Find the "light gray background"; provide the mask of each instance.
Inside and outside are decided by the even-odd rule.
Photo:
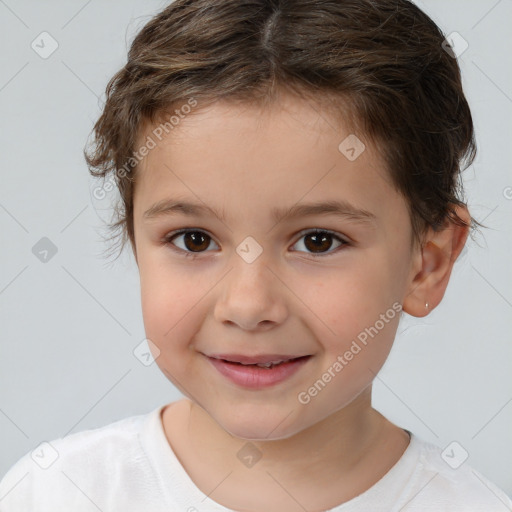
[[[106,246],[101,237],[101,225],[114,194],[102,202],[91,200],[91,189],[97,185],[89,175],[81,152],[98,114],[108,79],[125,63],[128,46],[137,31],[167,2],[149,0],[81,1],[52,0],[47,2],[0,0],[0,34],[2,45],[0,73],[1,173],[0,204],[1,244],[0,306],[1,310],[0,399],[0,477],[19,458],[45,440],[104,425],[132,415],[144,413],[182,396],[154,365],[145,367],[132,353],[145,337],[141,313],[137,267],[128,251],[113,265],[100,256]],[[512,347],[510,331],[512,313],[512,202],[511,145],[512,80],[509,60],[511,0],[425,0],[418,3],[447,33],[458,31],[470,45],[461,58],[465,90],[474,115],[479,151],[475,164],[463,174],[471,213],[490,227],[476,245],[471,239],[455,267],[444,301],[425,319],[408,318],[402,323],[392,354],[374,383],[374,405],[389,419],[443,448],[456,439],[469,453],[468,463],[512,495]],[[42,59],[30,46],[42,31],[48,31],[60,46],[48,59]],[[42,237],[48,237],[59,251],[44,264],[31,250]]]

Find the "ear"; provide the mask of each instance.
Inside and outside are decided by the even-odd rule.
[[[403,310],[410,315],[417,317],[424,317],[441,302],[446,290],[454,263],[465,245],[469,231],[469,226],[471,218],[466,206],[457,206],[453,209],[457,215],[469,225],[467,226],[459,226],[450,220],[446,221],[442,228],[435,230],[430,228],[425,237],[421,248],[415,250],[407,291],[403,303]]]

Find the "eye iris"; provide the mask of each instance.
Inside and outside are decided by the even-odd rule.
[[[322,234],[318,233],[313,233],[305,236],[305,241],[304,243],[308,250],[314,251],[319,249],[328,250],[332,244],[329,240],[331,237],[331,235],[327,233]],[[313,240],[314,242],[311,247],[307,240]],[[317,252],[322,252],[321,250]],[[327,240],[327,244],[325,243]]]
[[[206,249],[209,244],[208,239],[209,237],[203,233],[199,232],[189,232],[184,234],[184,243],[187,248],[192,251],[199,252]],[[197,244],[198,242],[202,242],[200,248],[196,245],[194,247],[190,247],[189,243],[190,241],[194,244]]]

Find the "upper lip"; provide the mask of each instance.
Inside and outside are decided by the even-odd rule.
[[[258,355],[250,356],[239,354],[212,354],[207,357],[218,359],[222,359],[227,361],[240,363],[247,364],[257,364],[275,362],[282,361],[286,361],[292,359],[309,356],[309,354],[303,355],[275,354],[262,354]]]

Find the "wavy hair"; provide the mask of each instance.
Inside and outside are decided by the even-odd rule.
[[[121,251],[129,238],[134,251],[133,195],[137,174],[137,164],[126,173],[126,164],[133,156],[138,135],[144,122],[154,122],[194,97],[200,108],[218,100],[267,105],[276,99],[278,90],[286,90],[322,106],[329,115],[338,116],[358,129],[358,133],[376,144],[394,186],[407,200],[413,231],[413,242],[419,242],[429,226],[438,229],[448,220],[460,225],[467,225],[454,211],[454,205],[464,205],[461,172],[474,161],[476,148],[471,111],[462,89],[460,69],[456,59],[444,47],[445,36],[432,19],[408,0],[176,0],[152,18],[138,33],[131,44],[126,65],[107,83],[105,108],[93,128],[94,141],[83,152],[91,174],[98,177],[115,176],[121,202],[116,206],[116,221],[109,226],[115,233],[111,238],[121,237]],[[481,224],[471,218],[470,228]]]

